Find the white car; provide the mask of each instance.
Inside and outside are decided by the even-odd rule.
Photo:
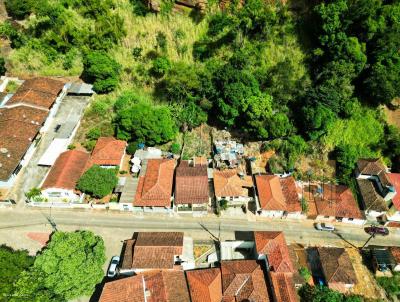
[[[331,232],[335,230],[335,228],[332,224],[326,223],[316,223],[315,226],[316,229],[320,231],[331,231]]]
[[[117,267],[120,261],[120,257],[118,256],[113,256],[111,260],[109,268],[107,273],[107,277],[108,277],[112,278],[116,276],[117,272]]]

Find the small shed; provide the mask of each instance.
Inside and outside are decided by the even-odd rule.
[[[68,96],[69,95],[80,96],[90,96],[95,93],[94,92],[92,88],[93,88],[93,85],[88,84],[84,83],[71,83],[67,91]]]

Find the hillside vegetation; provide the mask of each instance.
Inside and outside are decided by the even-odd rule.
[[[233,130],[246,141],[263,140],[265,149],[275,149],[278,155],[273,161],[273,170],[293,170],[302,154],[326,154],[337,161],[339,182],[348,183],[357,158],[368,156],[381,156],[397,170],[400,153],[400,134],[398,129],[387,125],[379,108],[382,104],[390,106],[393,98],[400,96],[400,39],[400,5],[399,1],[365,0],[332,0],[295,12],[278,2],[272,5],[261,0],[232,1],[220,9],[217,3],[210,1],[205,11],[175,7],[172,1],[161,1],[159,14],[154,14],[141,0],[42,0],[38,1],[5,0],[9,13],[18,22],[4,22],[0,28],[0,35],[10,40],[13,50],[6,61],[9,73],[20,75],[48,75],[79,76],[92,83],[99,94],[86,112],[80,137],[88,149],[92,148],[94,140],[101,135],[115,135],[132,143],[144,142],[150,145],[167,143],[175,140],[179,132],[185,132],[204,123]]]

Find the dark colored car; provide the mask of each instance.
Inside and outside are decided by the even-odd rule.
[[[387,228],[379,226],[372,226],[364,228],[365,232],[371,235],[380,235],[385,236],[389,235],[389,230]]]
[[[56,132],[58,132],[61,127],[61,124],[57,124],[54,130]]]

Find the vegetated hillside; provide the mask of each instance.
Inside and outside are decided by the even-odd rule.
[[[96,136],[114,134],[131,142],[145,142],[158,145],[174,140],[179,130],[184,132],[204,123],[236,130],[246,140],[265,140],[265,149],[276,149],[279,156],[272,160],[272,169],[285,171],[295,168],[301,154],[327,154],[338,161],[339,181],[348,183],[357,158],[367,156],[381,156],[396,169],[400,153],[400,135],[398,129],[387,125],[379,108],[380,104],[390,105],[393,98],[400,95],[400,56],[399,51],[400,5],[397,1],[367,0],[332,0],[293,11],[294,6],[255,0],[223,2],[224,10],[220,9],[219,3],[209,1],[207,8],[200,10],[178,7],[171,1],[159,1],[159,13],[155,14],[140,0],[67,0],[61,1],[49,0],[33,1],[5,0],[8,12],[17,22],[5,22],[0,29],[0,34],[10,39],[13,50],[6,59],[9,72],[14,74],[79,75],[93,83],[99,94],[86,113],[80,138],[86,137],[86,146],[90,149]]]

